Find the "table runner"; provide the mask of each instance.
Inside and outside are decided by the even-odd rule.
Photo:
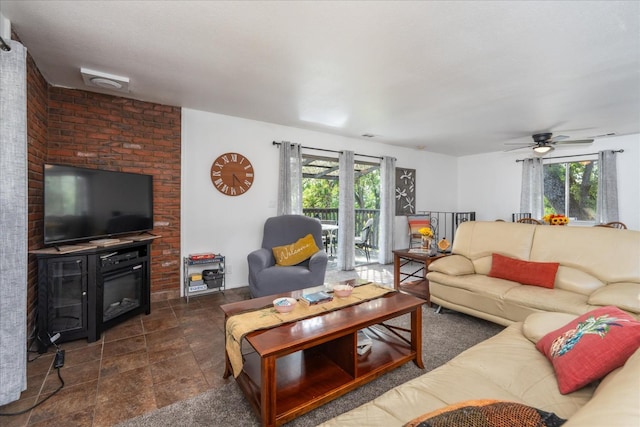
[[[242,370],[243,362],[241,351],[241,341],[248,333],[311,317],[316,315],[335,310],[377,298],[390,292],[395,292],[395,289],[376,284],[369,284],[354,288],[352,294],[346,298],[339,298],[335,297],[332,301],[309,306],[298,302],[290,313],[278,313],[273,306],[230,316],[227,320],[225,328],[226,338],[226,349],[233,371],[234,377],[238,376]]]

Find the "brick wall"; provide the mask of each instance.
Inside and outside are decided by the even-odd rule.
[[[180,191],[181,169],[181,112],[179,108],[79,90],[51,87],[49,91],[47,162],[116,171],[150,174],[154,177],[154,233],[163,236],[152,243],[151,285],[152,300],[178,297],[180,288]]]

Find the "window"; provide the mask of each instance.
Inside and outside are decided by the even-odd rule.
[[[543,168],[544,172],[544,214],[563,214],[575,221],[595,222],[598,181],[598,162],[594,159],[584,159],[576,162],[555,163],[545,164]]]
[[[339,186],[338,182],[339,170],[338,160],[330,158],[307,155],[303,154],[303,209],[333,209],[337,212],[339,199],[338,194]],[[354,164],[355,182],[354,180],[355,204],[355,209],[379,209],[380,183],[379,164],[355,160]]]

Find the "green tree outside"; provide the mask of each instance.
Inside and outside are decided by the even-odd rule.
[[[307,178],[303,178],[302,182],[303,186],[303,208],[311,209],[315,208],[317,209],[338,208],[339,202],[339,184],[337,179]],[[354,182],[354,195],[355,199],[354,203],[356,209],[380,209],[380,176],[378,167],[363,175],[359,175]]]
[[[595,217],[598,182],[598,168],[597,161],[579,161],[581,162],[558,163],[544,165],[544,214],[563,214],[575,219],[585,221],[593,221]],[[567,177],[568,181],[568,205],[566,199]]]

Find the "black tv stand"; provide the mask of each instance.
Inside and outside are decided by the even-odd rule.
[[[85,338],[90,342],[96,341],[104,331],[136,315],[150,313],[150,268],[151,256],[150,245],[153,239],[124,242],[101,247],[92,246],[56,247],[34,251],[38,262],[38,352],[45,353],[50,343],[49,337],[59,333],[60,337],[56,342],[62,342]]]

